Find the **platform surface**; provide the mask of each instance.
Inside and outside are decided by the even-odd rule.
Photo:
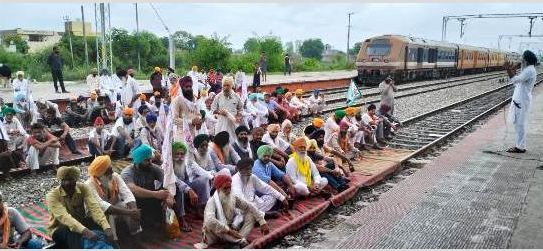
[[[540,109],[543,105],[543,87],[535,87],[533,94],[533,99],[529,116],[528,143],[528,151],[524,154],[509,154],[504,151],[514,144],[515,133],[512,125],[505,126],[503,109],[482,126],[419,170],[380,196],[378,201],[370,204],[336,227],[324,237],[327,241],[313,244],[313,248],[377,248],[381,249],[412,248],[543,248],[543,195],[543,170],[536,169],[543,164],[543,114]]]

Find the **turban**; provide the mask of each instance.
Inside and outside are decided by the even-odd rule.
[[[256,100],[258,98],[258,94],[256,93],[251,93],[251,95],[250,93],[248,97],[249,99],[250,100]]]
[[[358,112],[359,108],[353,107],[349,107],[345,109],[345,113],[350,116],[353,116]]]
[[[157,116],[151,113],[152,114],[148,114],[146,117],[146,122],[149,123],[156,123],[157,121]]]
[[[303,95],[304,93],[303,89],[297,89],[296,91],[296,95]]]
[[[293,147],[294,145],[295,150],[297,150],[301,148],[304,148],[304,150],[307,146],[306,138],[304,137],[301,137],[297,138],[293,143]]]
[[[132,155],[133,160],[134,164],[138,165],[143,161],[152,157],[153,152],[153,148],[146,144],[143,144],[133,150]]]
[[[98,118],[97,116],[94,122],[95,127],[97,125],[104,125],[104,121],[103,121],[102,117],[98,116]]]
[[[154,67],[154,71],[156,72],[160,72],[161,70],[161,68],[157,66],[158,67]]]
[[[222,83],[223,85],[228,84],[233,85],[234,80],[233,77],[229,76],[225,77],[224,77],[222,81]]]
[[[160,91],[156,91],[152,94],[156,97],[159,96],[161,96],[161,95]]]
[[[16,77],[17,76],[21,75],[24,76],[24,72],[22,71],[17,71],[16,73]]]
[[[229,140],[229,133],[226,131],[222,131],[215,135],[215,136],[213,140],[215,144],[219,145],[218,146],[222,147],[228,144]]]
[[[291,121],[287,119],[285,119],[281,125],[281,129],[283,130],[287,127],[293,127],[293,125]]]
[[[309,135],[313,133],[314,131],[315,133],[316,128],[315,130],[315,126],[311,125],[307,126],[304,129],[304,135]]]
[[[25,99],[25,95],[21,93],[16,96],[16,101],[20,101],[24,99]]]
[[[263,158],[264,155],[270,155],[270,157],[273,153],[273,148],[269,145],[261,145],[257,150],[257,155],[259,159]]]
[[[349,128],[349,125],[346,121],[342,120],[341,121],[339,124],[340,129],[347,128]]]
[[[220,174],[215,177],[213,181],[213,187],[217,190],[218,190],[224,187],[225,185],[230,184],[231,184],[232,180],[230,176],[227,174]]]
[[[16,112],[14,108],[8,106],[4,106],[6,107],[2,108],[2,111],[1,111],[4,115],[9,114],[15,114]]]
[[[181,150],[185,153],[187,152],[187,148],[185,144],[181,142],[174,142],[172,145],[172,151],[175,152],[179,150]]]
[[[317,94],[316,95],[320,94],[320,89],[314,89],[313,92],[313,94]]]
[[[140,96],[140,100],[145,101],[147,100],[147,98],[145,94],[143,93],[141,93]]]
[[[92,99],[96,99],[98,97],[98,93],[97,95],[96,91],[92,91],[90,94],[90,96]]]
[[[240,126],[238,126],[235,130],[235,134],[238,135],[242,132],[245,132],[250,133],[249,129],[246,126],[242,125]]]
[[[281,87],[277,89],[276,92],[278,94],[285,94],[286,90],[285,92],[285,89],[284,89]]]
[[[111,162],[110,156],[106,155],[102,155],[104,156],[99,156],[94,159],[90,165],[88,169],[89,175],[95,177],[99,177],[103,176],[110,166]]]
[[[192,78],[190,76],[186,76],[182,78],[179,82],[180,82],[180,86],[183,87],[188,86],[192,86]]]
[[[336,119],[336,120],[340,120],[344,118],[342,117],[345,117],[346,113],[345,110],[338,110],[336,111],[335,111],[334,115]]]
[[[193,144],[194,142],[194,147],[198,148],[203,142],[204,141],[208,141],[209,143],[209,136],[206,134],[201,134],[197,135],[194,139]]]
[[[141,105],[138,109],[138,113],[141,114],[145,111],[143,110],[148,110],[148,109],[147,105]]]
[[[79,168],[75,166],[63,166],[57,169],[57,178],[60,182],[61,181],[66,178],[71,178],[77,181],[79,179],[81,172]]]
[[[292,93],[291,92],[287,92],[284,96],[287,98],[292,96]]]
[[[324,124],[324,120],[320,118],[314,118],[313,121],[313,123],[312,123],[314,127],[318,129],[318,128],[322,128]]]
[[[312,139],[316,139],[322,135],[325,135],[325,131],[321,129],[314,131],[311,136]]]
[[[127,115],[133,115],[134,111],[134,109],[130,108],[125,108],[124,110],[124,114]]]
[[[319,150],[317,142],[315,139],[312,139],[308,141],[308,145],[307,150],[309,150],[316,151],[318,148]]]
[[[96,68],[92,68],[91,71],[91,73],[98,73],[98,69]]]
[[[275,130],[280,130],[280,125],[278,124],[271,124],[267,126],[267,131],[270,132],[274,131]]]

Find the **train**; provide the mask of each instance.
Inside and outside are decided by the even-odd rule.
[[[401,35],[384,35],[365,39],[356,58],[357,75],[356,79],[359,84],[368,85],[376,85],[383,81],[387,76],[391,76],[398,83],[416,80],[445,78],[467,74],[480,73],[492,71],[503,70],[512,65],[519,66],[521,59],[521,54],[493,49],[431,40]]]

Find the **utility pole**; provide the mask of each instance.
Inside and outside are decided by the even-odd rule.
[[[68,23],[70,20],[68,16],[66,14],[63,18],[65,22],[65,30],[68,34],[69,38],[70,51],[71,53],[72,69],[74,68],[74,60],[73,49],[72,44],[71,31],[73,28],[73,24],[71,24],[71,28],[69,31],[67,28]]]
[[[137,3],[135,3],[136,19],[136,42],[137,48],[138,66],[138,71],[141,72],[141,61],[140,54],[139,37],[139,20],[138,11],[138,7]]]
[[[168,27],[165,23],[152,3],[150,3],[150,4],[154,11],[156,15],[161,22],[168,34],[169,46],[169,54],[170,68],[175,69],[175,47],[172,34],[171,33]]]
[[[348,28],[347,40],[347,44],[346,59],[347,65],[349,62],[349,48],[350,36],[351,20],[351,15],[355,14],[353,12],[349,12],[351,13],[348,13],[348,24],[347,28]]]
[[[89,65],[88,48],[87,42],[86,31],[85,23],[84,8],[82,4],[81,7],[82,20],[83,26],[83,34],[85,50],[85,60],[86,68],[88,71]]]

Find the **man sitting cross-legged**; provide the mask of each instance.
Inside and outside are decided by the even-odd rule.
[[[284,196],[288,198],[289,194],[292,199],[296,197],[296,190],[293,183],[291,178],[286,174],[278,168],[270,161],[273,154],[273,148],[268,145],[263,145],[258,148],[257,153],[258,159],[254,163],[253,168],[253,172],[258,178],[272,187],[282,194]]]
[[[294,185],[297,193],[303,196],[314,196],[320,194],[327,185],[329,181],[325,178],[320,176],[319,172],[311,159],[307,155],[307,145],[305,137],[299,137],[293,143],[295,152],[291,156],[286,165],[286,171],[289,176],[293,178],[295,184]],[[329,195],[324,193],[325,197]]]

